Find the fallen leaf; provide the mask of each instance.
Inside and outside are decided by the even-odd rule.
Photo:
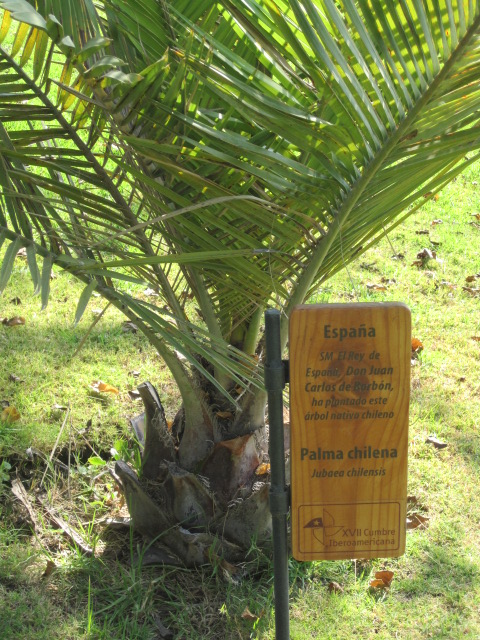
[[[430,436],[426,438],[426,443],[433,444],[436,449],[442,449],[447,448],[448,444],[439,440],[439,439],[434,436]]]
[[[140,375],[140,371],[135,370],[131,370],[133,371],[128,372],[128,375],[130,375],[135,378],[139,377]]]
[[[51,575],[56,568],[57,568],[55,563],[51,560],[47,560],[47,562],[45,570],[43,574],[42,573],[42,578],[45,578]]]
[[[412,266],[422,267],[424,263],[423,262],[422,260],[416,260],[412,262],[411,265]]]
[[[141,398],[141,396],[138,390],[134,389],[129,391],[128,394],[132,401],[133,400],[137,400]]]
[[[385,583],[387,587],[389,587],[392,581],[395,573],[389,570],[382,570],[380,571],[375,572],[375,579],[377,579],[381,580]]]
[[[103,382],[101,381],[97,381],[92,383],[91,387],[95,392],[100,393],[109,393],[118,394],[119,390],[111,385]]]
[[[344,592],[344,588],[338,583],[334,581],[333,581],[328,584],[328,591],[331,593],[342,593]]]
[[[465,287],[465,285],[462,289],[471,295],[475,297],[480,293],[480,288]]]
[[[463,376],[458,378],[458,382],[464,382],[466,381],[466,377]]]
[[[233,419],[234,417],[233,413],[229,411],[220,411],[215,413],[216,417],[222,419]]]
[[[403,260],[405,258],[405,254],[404,254],[400,252],[401,253],[399,253],[392,255],[392,259],[399,260]]]
[[[387,291],[387,286],[386,286],[383,284],[369,284],[367,283],[366,285],[367,289],[377,291]]]
[[[421,526],[425,526],[429,522],[429,518],[420,514],[412,514],[407,517],[406,522],[406,529],[411,530],[415,529]]]
[[[124,321],[122,325],[122,331],[127,332],[136,333],[138,330],[138,326],[134,323],[130,321]]]
[[[7,400],[1,400],[0,402],[0,406],[3,408],[9,407],[10,406],[10,402]]]
[[[387,285],[396,284],[396,279],[394,278],[388,279],[390,278],[382,277],[381,280],[381,282]]]
[[[470,214],[478,220],[480,220],[480,213],[473,213],[475,214]]]
[[[247,605],[241,615],[241,618],[248,621],[252,621],[253,622],[258,620],[259,619],[257,615],[252,614]]]
[[[10,374],[9,376],[9,380],[16,383],[20,383],[24,382],[21,378],[14,374]]]
[[[9,319],[5,318],[4,318],[2,322],[5,325],[9,327],[13,327],[18,326],[25,325],[25,317],[15,316]]]
[[[430,232],[431,231],[422,229],[423,230],[419,230],[415,231],[416,235],[429,235]]]
[[[13,304],[17,306],[22,304],[20,303],[22,303],[20,298],[18,297],[14,297],[11,301],[10,299],[10,304]]]
[[[4,408],[0,416],[0,420],[7,423],[11,423],[19,420],[21,416],[17,409],[11,405]]]
[[[411,341],[411,345],[412,353],[417,354],[423,350],[424,349],[424,345],[423,344],[420,340],[416,338],[412,338]]]
[[[429,260],[436,260],[437,256],[436,252],[427,248],[423,248],[418,254],[417,252],[417,259],[420,259],[425,262]]]
[[[261,463],[257,468],[255,471],[255,475],[259,476],[264,475],[270,473],[270,464],[268,463]]]
[[[443,221],[440,219],[435,219],[431,222],[431,226],[435,226],[441,224],[443,224]]]
[[[479,278],[480,278],[480,276],[479,274],[476,274],[468,276],[465,279],[467,283],[475,282],[474,281]]]

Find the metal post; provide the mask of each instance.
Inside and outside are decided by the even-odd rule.
[[[271,469],[270,508],[272,515],[273,545],[275,614],[276,640],[289,640],[289,593],[288,560],[287,519],[289,507],[289,494],[285,479],[284,432],[283,413],[283,389],[285,385],[285,366],[282,360],[280,341],[280,311],[270,309],[265,312],[266,357],[265,368],[265,384],[268,394],[269,436],[269,450]]]

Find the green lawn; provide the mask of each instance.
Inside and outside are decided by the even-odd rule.
[[[170,420],[178,407],[178,395],[160,360],[139,334],[124,330],[123,318],[110,308],[87,336],[81,351],[74,355],[104,301],[93,297],[80,325],[73,329],[75,306],[81,287],[59,272],[52,281],[50,305],[42,313],[39,299],[33,296],[26,263],[18,258],[10,284],[0,301],[0,318],[25,317],[25,325],[14,327],[0,325],[0,401],[18,409],[20,420],[0,422],[0,634],[1,640],[107,638],[162,639],[162,623],[179,639],[274,638],[271,560],[252,547],[242,575],[211,564],[195,572],[148,566],[139,540],[127,530],[106,532],[106,518],[124,515],[121,497],[105,465],[91,463],[96,456],[108,460],[113,445],[134,457],[135,447],[127,420],[141,411],[141,405],[127,393],[148,378],[157,387]],[[409,489],[411,511],[427,518],[424,525],[407,533],[407,553],[400,559],[303,563],[291,562],[291,639],[475,639],[480,637],[480,447],[480,290],[480,277],[465,279],[480,274],[480,167],[473,166],[387,239],[325,284],[310,302],[402,301],[412,309],[412,335],[423,343],[423,350],[413,363],[409,445]],[[90,559],[50,521],[36,497],[43,497],[96,551]],[[34,535],[25,509],[12,497],[11,484],[17,475],[30,494],[38,520]],[[372,592],[368,585],[375,571],[384,568],[395,572],[390,589]],[[118,388],[119,394],[95,394],[90,386],[99,379]],[[437,255],[417,266],[417,254],[426,248]],[[440,450],[425,441],[432,435],[448,445]],[[335,580],[342,590],[332,593],[327,586]]]

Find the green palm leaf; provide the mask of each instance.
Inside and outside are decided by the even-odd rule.
[[[460,0],[370,0],[293,0],[168,2],[107,0],[97,14],[92,3],[3,0],[0,4],[22,23],[18,26],[4,15],[0,36],[7,43],[0,51],[0,113],[4,127],[0,150],[2,201],[0,225],[8,240],[23,242],[32,257],[44,247],[56,262],[88,283],[93,274],[99,291],[140,318],[180,378],[189,374],[171,359],[172,348],[182,351],[194,368],[205,358],[215,366],[214,378],[220,387],[250,375],[230,358],[228,343],[253,354],[263,307],[274,304],[283,307],[286,317],[315,287],[358,256],[477,157],[479,146],[480,11],[477,3]],[[161,312],[122,295],[123,280],[156,285],[170,315],[167,322]],[[184,303],[193,296],[203,321]],[[72,41],[76,24],[81,24],[86,36]],[[56,78],[50,61],[55,58],[64,71]]]

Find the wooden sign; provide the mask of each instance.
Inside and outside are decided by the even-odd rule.
[[[411,344],[410,311],[405,305],[397,303],[305,305],[294,308],[290,320],[290,373],[292,538],[293,556],[299,560],[389,557],[403,555],[405,548],[408,428]]]

